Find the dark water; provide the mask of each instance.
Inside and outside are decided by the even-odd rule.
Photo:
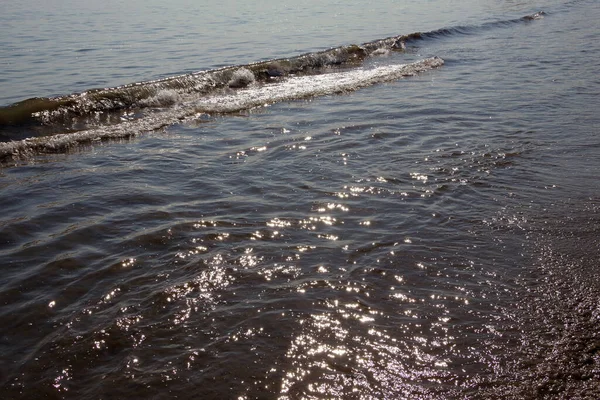
[[[264,107],[240,108],[226,114],[205,111],[188,98],[168,105],[114,109],[95,122],[88,118],[6,126],[4,134],[48,144],[62,133],[91,136],[56,148],[34,146],[5,158],[0,174],[0,322],[1,398],[303,399],[334,398],[363,399],[594,399],[600,397],[600,276],[599,115],[599,2],[550,2],[543,19],[521,19],[538,11],[526,2],[510,2],[478,24],[471,20],[427,30],[425,37],[351,65],[333,65],[276,81],[270,94],[310,88],[299,100],[267,101]],[[259,98],[253,82],[247,89],[227,88],[216,97],[221,105]],[[401,66],[436,56],[445,64],[401,78]],[[382,72],[372,85],[362,84],[368,71]]]

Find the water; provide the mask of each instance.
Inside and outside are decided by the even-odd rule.
[[[32,97],[60,98],[94,88],[155,80],[206,70],[210,77],[216,68],[260,62],[264,71],[274,58],[295,60],[296,56],[420,31],[433,33],[406,42],[406,49],[382,47],[376,54],[304,70],[292,76],[271,75],[244,88],[229,88],[229,76],[210,94],[169,88],[170,100],[145,107],[139,96],[125,109],[113,102],[104,110],[76,114],[73,108],[48,119],[33,118],[2,125],[5,152],[0,177],[0,266],[1,398],[274,398],[438,399],[461,398],[600,398],[599,275],[598,118],[598,5],[597,1],[383,2],[367,6],[354,2],[268,2],[264,5],[160,3],[12,3],[2,15],[2,103],[8,105]],[[421,61],[436,56],[444,63],[408,76]],[[226,114],[207,110],[207,104],[218,104]],[[521,19],[544,9],[541,19]],[[110,96],[124,89],[111,89],[100,94]],[[164,100],[164,80],[156,84]],[[31,20],[31,8],[38,10],[38,20]]]

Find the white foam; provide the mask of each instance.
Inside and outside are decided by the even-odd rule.
[[[142,107],[163,107],[175,104],[181,101],[181,94],[177,91],[173,89],[162,89],[164,90],[159,90],[157,94],[148,98],[143,99],[138,102],[138,105]]]
[[[195,110],[205,112],[219,112],[223,113],[234,112],[267,104],[290,100],[352,91],[375,84],[394,80],[419,73],[443,65],[443,60],[436,57],[409,64],[382,66],[370,69],[360,69],[319,75],[292,77],[279,83],[243,89],[231,94],[219,95],[201,99],[195,103]]]
[[[249,70],[245,68],[240,68],[233,73],[231,78],[229,82],[228,81],[228,86],[234,88],[239,88],[247,86],[255,81],[255,77],[253,73]]]

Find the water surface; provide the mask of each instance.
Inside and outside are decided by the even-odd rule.
[[[67,134],[135,130],[128,139],[76,141],[65,147],[11,155],[0,170],[0,316],[1,388],[2,398],[153,398],[300,399],[597,398],[600,394],[599,279],[598,114],[598,3],[591,1],[381,2],[369,7],[353,2],[279,2],[264,6],[131,3],[124,6],[44,4],[36,22],[21,11],[28,3],[10,6],[10,20],[32,28],[16,30],[2,54],[4,66],[2,101],[7,105],[33,96],[50,97],[222,67],[281,58],[421,31],[431,34],[372,57],[268,81],[273,90],[308,77],[312,94],[238,109],[233,113],[191,112],[204,98],[158,106],[111,109],[106,120],[90,120],[9,126],[3,131],[35,142]],[[374,71],[392,70],[436,56],[445,62],[437,67],[339,91],[316,89]],[[228,88],[210,99],[238,101],[263,85],[256,82],[242,88]],[[50,28],[56,39],[46,41],[47,62],[31,62],[45,53],[24,54]],[[522,19],[544,9],[543,19]],[[136,45],[123,52],[116,43]]]

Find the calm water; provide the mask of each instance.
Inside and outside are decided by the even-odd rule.
[[[593,1],[383,1],[371,6],[355,1],[234,3],[225,1],[203,5],[182,1],[165,2],[5,2],[0,17],[0,103],[5,106],[28,98],[58,96],[206,70],[280,58],[420,31],[433,33],[406,43],[406,50],[378,51],[359,61],[307,71],[305,76],[273,76],[238,90],[233,84],[207,99],[169,92],[169,102],[143,103],[61,119],[0,125],[4,142],[32,137],[0,166],[0,397],[8,399],[86,399],[109,398],[162,399],[497,399],[595,399],[600,397],[600,200],[598,178],[600,171],[600,77],[600,3]],[[400,66],[438,56],[445,64],[414,73]],[[521,19],[543,9],[542,19]],[[207,112],[215,104],[232,113]]]

